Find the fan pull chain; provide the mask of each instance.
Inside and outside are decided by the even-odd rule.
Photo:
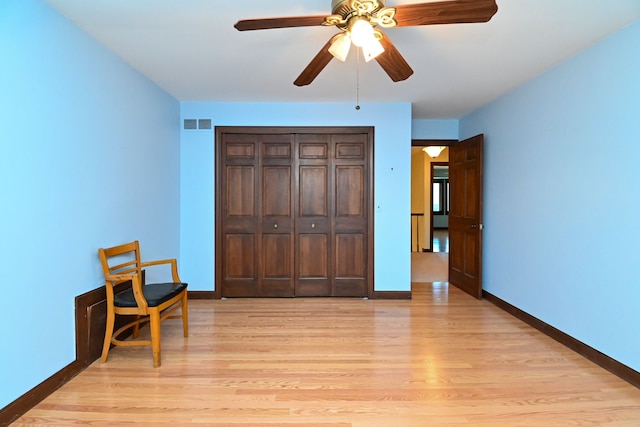
[[[359,94],[360,90],[359,81],[360,59],[360,49],[357,49],[356,54],[356,104],[355,108],[356,110],[360,110],[359,99]]]

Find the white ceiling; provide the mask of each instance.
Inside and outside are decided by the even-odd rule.
[[[296,87],[293,82],[314,56],[337,30],[331,27],[307,27],[239,32],[232,27],[238,19],[330,14],[331,0],[232,0],[45,0],[52,6],[180,101],[265,102],[352,102],[356,104],[359,79],[359,102],[412,102],[414,118],[459,118],[536,76],[616,30],[640,18],[640,0],[497,0],[499,10],[489,23],[391,28],[384,30],[414,70],[414,75],[404,82],[393,83],[375,61],[360,64],[359,73],[353,52],[345,64],[334,59],[310,86]],[[387,0],[386,6],[421,3],[429,0]]]

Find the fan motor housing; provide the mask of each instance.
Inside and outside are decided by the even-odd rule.
[[[354,5],[361,4],[372,4],[372,10],[376,11],[384,7],[385,7],[384,0],[332,0],[332,14],[339,15],[345,17],[350,14],[353,13],[356,8]]]

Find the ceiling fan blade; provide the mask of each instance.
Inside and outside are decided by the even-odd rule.
[[[234,26],[238,31],[269,29],[282,28],[299,27],[321,25],[325,20],[325,16],[316,16],[287,17],[273,18],[255,19],[239,20]]]
[[[380,40],[385,50],[382,54],[375,58],[384,70],[394,82],[402,81],[408,78],[413,74],[413,70],[387,36],[383,34],[382,40]]]
[[[443,1],[427,3],[395,6],[391,8],[396,9],[395,18],[398,27],[441,24],[470,23],[487,22],[494,16],[498,9],[497,5],[495,0],[451,0],[449,1]]]
[[[295,86],[302,86],[309,85],[319,74],[333,58],[333,56],[329,51],[333,37],[326,44],[317,54],[294,82]]]

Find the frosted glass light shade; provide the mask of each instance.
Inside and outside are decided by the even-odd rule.
[[[446,147],[442,146],[427,146],[422,149],[423,151],[433,158],[437,158]]]
[[[331,55],[342,62],[346,61],[350,50],[351,42],[357,47],[362,47],[364,59],[368,62],[384,52],[384,48],[380,40],[376,37],[375,32],[371,24],[365,18],[353,18],[349,30],[334,37],[328,50]]]
[[[384,48],[381,42],[373,36],[373,39],[362,47],[364,57],[366,62],[368,62],[384,52]]]
[[[337,59],[343,62],[346,61],[348,54],[350,50],[351,43],[351,39],[347,33],[343,33],[335,37],[328,51]]]
[[[375,39],[373,27],[371,25],[367,20],[363,19],[354,19],[355,22],[351,25],[350,31],[353,44],[358,47],[362,47],[369,43],[371,39]]]

